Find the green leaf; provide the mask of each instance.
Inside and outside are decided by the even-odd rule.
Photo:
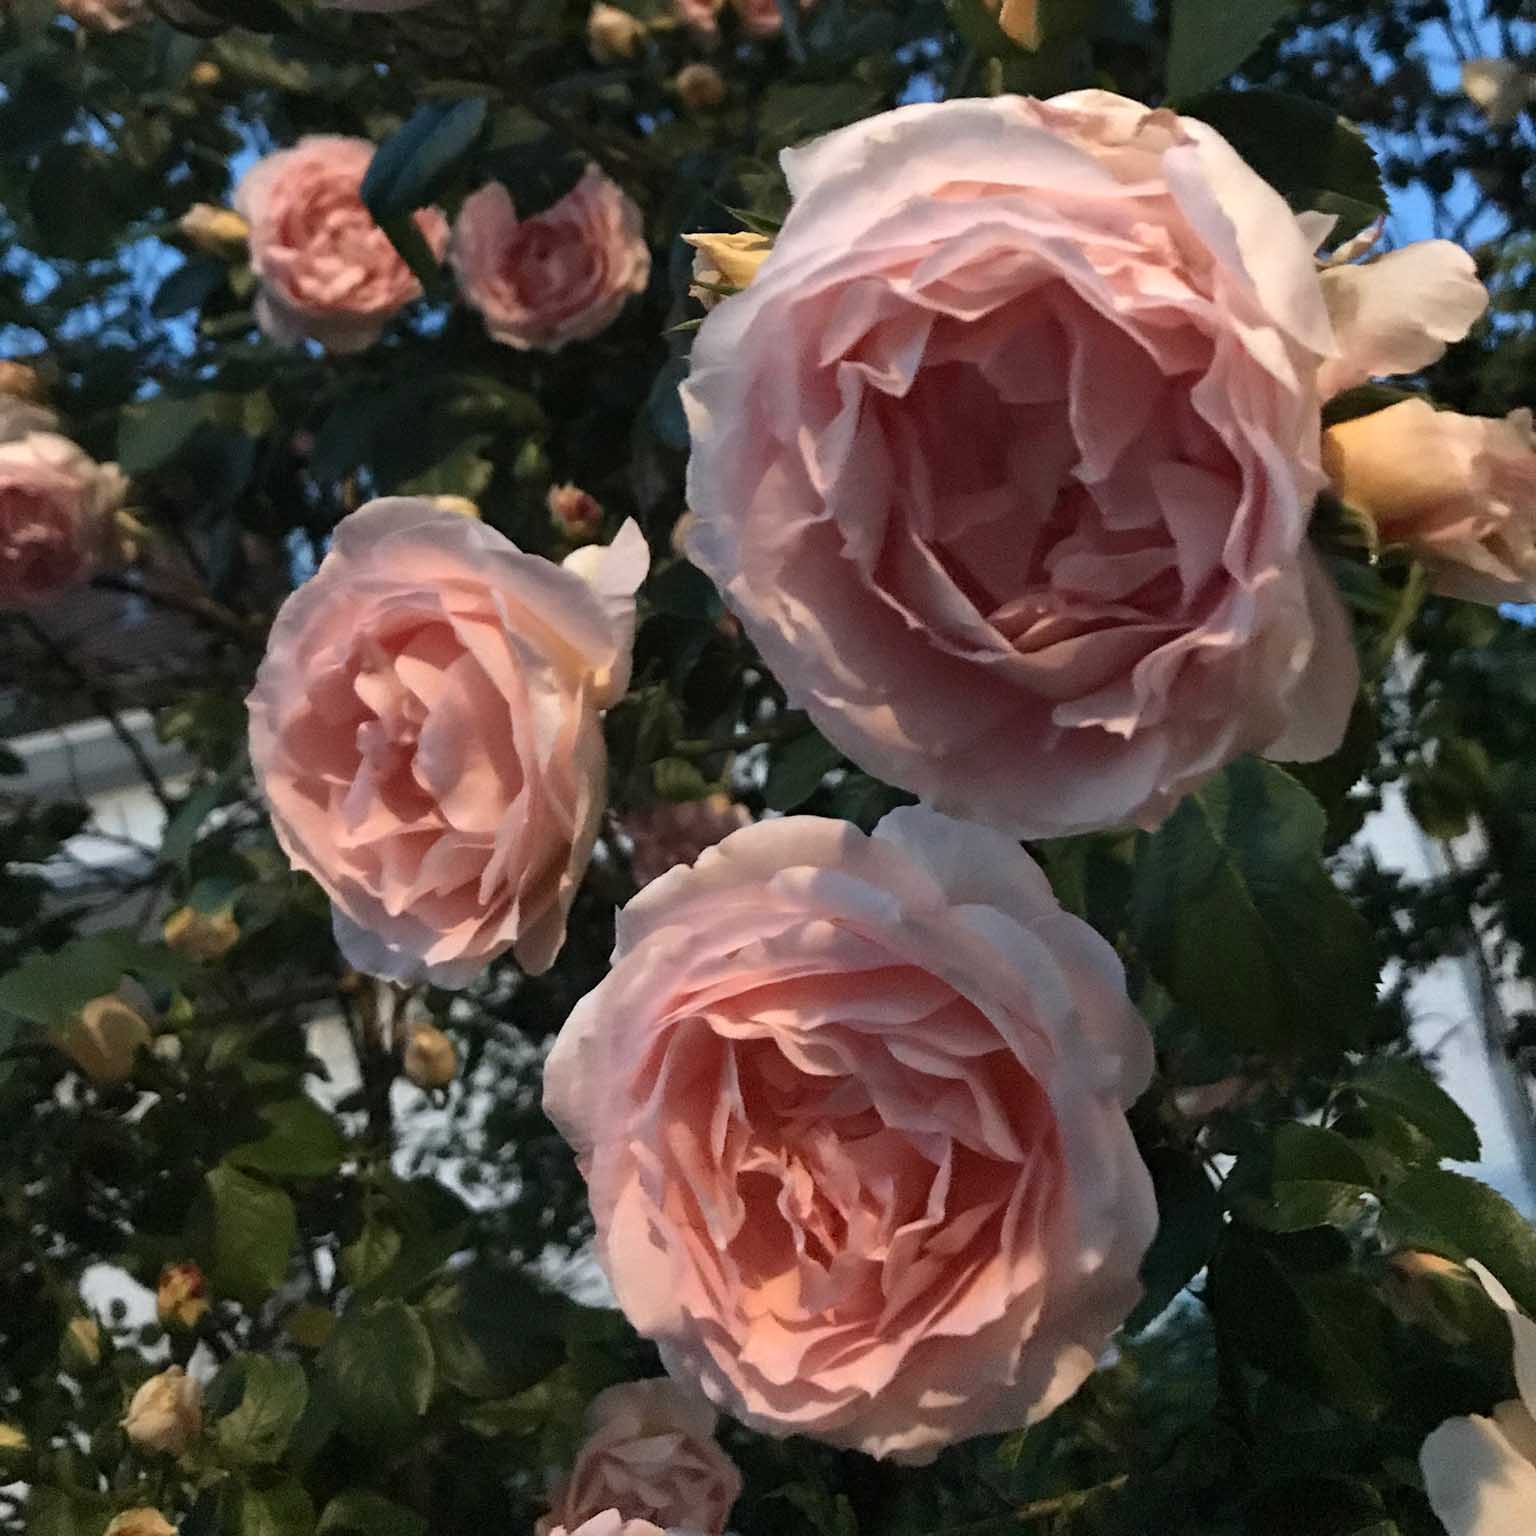
[[[1369,1189],[1359,1184],[1322,1179],[1304,1180],[1277,1182],[1268,1201],[1256,1201],[1245,1207],[1242,1214],[1251,1223],[1268,1231],[1284,1233],[1319,1227],[1348,1227],[1360,1221],[1374,1209],[1374,1196]]]
[[[1458,1161],[1474,1162],[1481,1156],[1481,1143],[1473,1121],[1424,1066],[1398,1059],[1379,1059],[1369,1063],[1350,1084],[1354,1092],[1367,1103],[1390,1110],[1423,1132],[1432,1142],[1441,1156]]]
[[[1257,172],[1280,191],[1299,210],[1311,209],[1340,216],[1336,237],[1353,235],[1387,210],[1387,200],[1376,158],[1361,130],[1320,103],[1267,89],[1209,93],[1180,104],[1180,110],[1215,127]]]
[[[111,1510],[99,1496],[38,1486],[29,1493],[25,1507],[26,1521],[25,1528],[29,1536],[101,1536],[110,1518]]]
[[[1526,1313],[1536,1318],[1536,1229],[1503,1197],[1479,1181],[1448,1170],[1421,1167],[1384,1195],[1381,1222],[1382,1236],[1399,1247],[1427,1250],[1460,1263],[1471,1257],[1480,1261],[1500,1280]]]
[[[707,575],[685,559],[678,559],[669,563],[646,583],[645,595],[657,611],[688,620],[712,621],[719,617],[723,607],[717,589]]]
[[[844,760],[842,753],[815,730],[810,730],[775,748],[765,787],[765,799],[770,809],[786,812],[796,809],[814,794],[827,774]]]
[[[1365,1157],[1341,1134],[1323,1127],[1297,1122],[1280,1126],[1273,1138],[1272,1177],[1275,1182],[1322,1180],[1367,1186],[1371,1183],[1370,1165]]]
[[[1127,1323],[1134,1332],[1152,1323],[1209,1262],[1222,1230],[1222,1202],[1200,1160],[1175,1147],[1153,1148],[1145,1157],[1158,1199],[1159,1229],[1140,1267],[1144,1295]]]
[[[0,1010],[51,1029],[61,1026],[88,1001],[116,990],[126,973],[175,983],[195,973],[196,966],[161,946],[143,945],[127,930],[113,930],[73,941],[51,954],[33,954],[0,980]]]
[[[1374,1012],[1376,969],[1369,927],[1330,879],[1320,857],[1326,818],[1316,801],[1281,769],[1245,758],[1186,800],[1157,833],[1138,837],[1132,919],[1137,945],[1154,975],[1215,1037],[1244,1048],[1297,1057],[1312,1050],[1343,1050],[1365,1039]]]
[[[409,1434],[428,1407],[435,1385],[435,1367],[430,1335],[419,1315],[402,1301],[389,1301],[370,1309],[351,1311],[341,1319],[322,1357],[338,1403],[344,1429],[360,1443],[395,1442]]]
[[[480,1398],[502,1398],[525,1391],[544,1379],[565,1360],[567,1351],[564,1329],[567,1310],[563,1302],[547,1293],[520,1272],[506,1267],[480,1264],[459,1273],[453,1285],[440,1290],[423,1305],[420,1313],[430,1332],[441,1379],[465,1395]]]
[[[298,1233],[295,1205],[285,1192],[223,1163],[204,1176],[212,1206],[213,1228],[211,1282],[214,1290],[249,1306],[257,1306],[283,1282]]]
[[[487,106],[483,99],[427,101],[398,131],[377,148],[361,186],[362,201],[380,224],[430,205],[478,140],[486,120]]]
[[[226,1154],[226,1162],[243,1169],[279,1177],[318,1178],[334,1172],[347,1157],[347,1143],[332,1116],[304,1094],[259,1106],[258,1113],[271,1129],[262,1139],[235,1147]]]
[[[264,390],[245,393],[210,391],[193,395],[162,394],[126,407],[119,415],[116,456],[125,474],[141,475],[164,466],[191,448],[206,426],[221,429],[224,434],[251,439],[263,437],[273,427],[276,415]]]
[[[235,1536],[311,1536],[315,1529],[315,1514],[312,1502],[302,1485],[294,1481],[286,1481],[269,1488],[244,1487],[240,1496]]]
[[[1260,1238],[1232,1226],[1211,1269],[1206,1298],[1219,1331],[1229,1345],[1269,1374],[1343,1410],[1374,1418],[1386,1409],[1391,1317],[1370,1287],[1361,1278],[1333,1265],[1343,1241],[1333,1232],[1307,1232]]]
[[[652,764],[652,776],[653,786],[658,796],[671,802],[685,802],[703,799],[716,790],[718,785],[711,783],[693,762],[683,758],[665,757]]]
[[[213,1435],[222,1454],[236,1464],[276,1463],[283,1456],[292,1434],[304,1412],[308,1399],[308,1384],[303,1366],[296,1362],[259,1355],[236,1356],[243,1365],[244,1389],[240,1404],[216,1423]]]
[[[778,83],[768,86],[761,99],[758,127],[764,149],[781,147],[859,120],[878,110],[885,99],[884,86],[854,80],[828,83]]]
[[[403,1237],[398,1228],[378,1220],[368,1220],[357,1239],[342,1249],[339,1256],[342,1273],[348,1284],[356,1288],[368,1286],[386,1274],[401,1252]]]
[[[339,1494],[330,1501],[319,1519],[318,1536],[400,1536],[426,1536],[429,1524],[423,1517],[370,1491],[354,1489]]]
[[[1242,0],[1238,5],[1229,0],[1174,0],[1168,66],[1169,94],[1180,98],[1215,86],[1239,68],[1295,5],[1297,0]]]

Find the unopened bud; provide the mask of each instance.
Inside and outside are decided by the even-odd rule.
[[[250,226],[242,216],[232,210],[205,203],[197,203],[184,214],[178,222],[179,233],[186,241],[205,254],[227,260],[237,259],[244,254],[248,245]]]
[[[708,309],[730,294],[718,290],[740,291],[749,285],[773,248],[769,236],[749,231],[725,234],[706,233],[684,235],[684,240],[696,248],[693,271],[694,286],[690,287],[690,294]]]
[[[39,373],[29,366],[13,361],[0,361],[0,395],[12,397],[35,405],[46,406],[48,398],[47,390]]]
[[[179,954],[207,962],[213,962],[223,958],[240,939],[240,931],[231,911],[226,908],[214,913],[206,913],[185,905],[172,913],[163,926],[163,939],[168,947]]]
[[[176,1536],[176,1528],[169,1523],[157,1508],[142,1507],[124,1511],[113,1518],[106,1528],[104,1536]]]
[[[94,1318],[82,1315],[72,1318],[66,1327],[60,1348],[61,1362],[69,1374],[80,1375],[92,1369],[100,1363],[102,1351],[99,1325]]]
[[[99,1086],[113,1086],[127,1081],[132,1074],[139,1049],[150,1044],[151,1030],[145,1019],[116,994],[109,994],[89,1001],[66,1026],[63,1041],[65,1051],[84,1074]]]
[[[633,57],[643,41],[647,30],[645,24],[637,17],[617,6],[599,1],[589,13],[586,32],[588,45],[594,58],[603,64]]]
[[[425,1090],[443,1089],[455,1079],[458,1069],[457,1051],[451,1039],[435,1026],[423,1024],[414,1027],[405,1046],[403,1065],[405,1074],[412,1083]]]
[[[438,510],[480,520],[482,514],[478,505],[468,498],[454,495],[438,495],[427,498]]]
[[[683,67],[673,81],[673,87],[684,105],[693,110],[708,110],[719,106],[725,101],[727,94],[726,82],[718,70],[708,63],[692,62]]]
[[[600,535],[604,510],[591,494],[572,483],[550,487],[547,498],[547,505],[553,527],[566,539],[575,543],[589,542]]]
[[[200,1267],[191,1261],[165,1267],[159,1277],[156,1296],[157,1315],[162,1325],[168,1329],[193,1330],[210,1309],[206,1279]]]
[[[177,1366],[172,1366],[143,1383],[134,1394],[122,1423],[130,1441],[140,1450],[180,1455],[202,1430],[202,1394],[200,1384]]]
[[[190,84],[198,89],[210,89],[219,84],[222,78],[222,71],[217,64],[209,60],[203,60],[194,65],[188,76]]]

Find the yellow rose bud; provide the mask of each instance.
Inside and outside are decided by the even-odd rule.
[[[694,61],[681,69],[673,81],[673,87],[684,106],[694,110],[707,110],[721,105],[728,95],[726,82],[718,70],[708,63]]]
[[[194,204],[181,218],[178,227],[181,236],[202,253],[227,260],[237,259],[246,252],[251,228],[244,218],[232,210],[205,203]]]
[[[10,1423],[0,1422],[0,1455],[11,1453],[25,1453],[30,1447],[28,1437],[22,1429]]]
[[[405,1076],[417,1086],[426,1090],[443,1088],[453,1081],[458,1072],[458,1060],[456,1048],[448,1036],[434,1026],[423,1024],[414,1027],[406,1044],[403,1063]]]
[[[72,1318],[66,1328],[61,1347],[61,1357],[64,1368],[72,1374],[82,1374],[100,1363],[102,1351],[99,1325],[94,1318],[82,1315]]]
[[[176,1528],[169,1523],[158,1509],[143,1507],[124,1511],[113,1518],[106,1528],[104,1536],[176,1536]]]
[[[208,60],[203,60],[194,65],[188,76],[189,82],[197,89],[210,89],[218,84],[222,78],[222,72],[218,64]]]
[[[754,232],[724,234],[688,234],[682,238],[696,248],[693,273],[695,284],[689,293],[708,309],[719,302],[722,295],[713,290],[721,288],[740,290],[748,287],[772,248],[771,238]]]
[[[159,1277],[156,1299],[158,1317],[164,1327],[186,1330],[194,1329],[210,1309],[206,1280],[199,1266],[191,1261],[165,1267]]]
[[[31,367],[12,361],[0,361],[0,395],[13,397],[38,406],[46,405],[48,397],[47,390],[39,373]]]
[[[1032,51],[1038,49],[1044,40],[1039,0],[984,0],[987,7],[997,18],[999,29],[1016,45]]]
[[[162,1452],[178,1457],[202,1430],[202,1394],[200,1384],[177,1366],[172,1366],[143,1383],[134,1394],[122,1423],[130,1441],[140,1450],[153,1453]]]
[[[138,1050],[151,1042],[151,1030],[146,1020],[120,997],[110,994],[88,1002],[66,1027],[62,1042],[65,1050],[79,1069],[97,1085],[110,1086],[123,1083],[132,1075]]]
[[[594,58],[603,63],[610,63],[633,57],[646,35],[646,26],[639,18],[614,5],[599,1],[590,11],[587,26],[587,39],[589,48]]]
[[[163,926],[163,939],[167,946],[178,953],[207,962],[218,961],[239,941],[240,931],[231,911],[227,908],[214,913],[205,913],[185,905],[172,913]]]
[[[427,498],[438,510],[480,520],[482,515],[479,506],[473,501],[466,497],[450,495],[438,495]]]

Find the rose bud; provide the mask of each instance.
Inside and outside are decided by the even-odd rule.
[[[0,395],[9,396],[39,406],[45,406],[48,398],[47,390],[39,373],[31,367],[14,361],[0,361]]]
[[[231,912],[227,908],[215,913],[204,913],[188,905],[178,909],[166,920],[162,931],[164,942],[172,950],[195,959],[212,962],[221,959],[239,940],[240,930]]]
[[[104,1536],[176,1536],[176,1528],[169,1523],[157,1508],[142,1507],[124,1511],[113,1518],[106,1528]]]
[[[178,220],[178,230],[182,237],[202,253],[226,260],[234,260],[244,255],[248,248],[250,227],[246,219],[232,210],[205,203],[197,203]]]
[[[158,1317],[162,1326],[190,1331],[196,1327],[211,1306],[205,1277],[200,1267],[191,1261],[165,1267],[159,1277],[156,1299]]]
[[[167,1453],[178,1457],[202,1430],[202,1391],[198,1382],[187,1375],[180,1366],[172,1366],[143,1383],[134,1394],[121,1425],[131,1441],[141,1451]]]
[[[94,1318],[82,1315],[72,1318],[66,1327],[60,1347],[60,1355],[63,1368],[71,1374],[78,1376],[92,1369],[100,1363],[102,1351],[99,1325]]]
[[[458,1069],[457,1051],[451,1039],[435,1026],[421,1024],[413,1029],[405,1047],[403,1065],[406,1077],[418,1087],[428,1091],[447,1087],[454,1079]]]
[[[547,498],[547,504],[552,524],[561,535],[573,543],[586,543],[598,537],[602,528],[603,508],[593,496],[573,483],[550,487]]]
[[[716,290],[724,288],[740,291],[750,285],[757,271],[771,251],[773,242],[768,236],[753,232],[689,234],[682,238],[696,249],[693,271],[694,285],[690,287],[690,295],[707,308],[712,308],[725,296]]]
[[[66,1027],[62,1045],[77,1067],[97,1086],[116,1086],[131,1078],[139,1048],[150,1045],[152,1031],[145,1019],[118,995],[109,994],[89,1001]]]
[[[482,514],[478,505],[468,498],[454,495],[437,495],[425,498],[439,510],[474,519],[480,519]]]
[[[708,63],[694,62],[683,67],[673,81],[673,87],[682,103],[691,110],[707,110],[720,106],[725,100],[728,93],[726,82],[718,70]]]
[[[599,63],[610,63],[633,57],[645,38],[646,30],[645,24],[627,11],[608,3],[597,3],[591,10],[587,24],[587,42],[593,56]]]

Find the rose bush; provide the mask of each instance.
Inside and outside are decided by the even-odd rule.
[[[1123,1116],[1149,1081],[1152,1047],[1110,947],[1059,907],[1038,868],[1006,838],[926,811],[897,810],[868,837],[844,823],[801,817],[755,824],[651,884],[621,913],[613,972],[572,1014],[545,1069],[545,1107],[579,1152],[596,1223],[600,1258],[631,1323],[659,1344],[667,1368],[753,1427],[775,1434],[803,1433],[882,1456],[925,1462],[954,1439],[1037,1421],[1075,1392],[1140,1294],[1136,1272],[1157,1220],[1151,1188]]]

